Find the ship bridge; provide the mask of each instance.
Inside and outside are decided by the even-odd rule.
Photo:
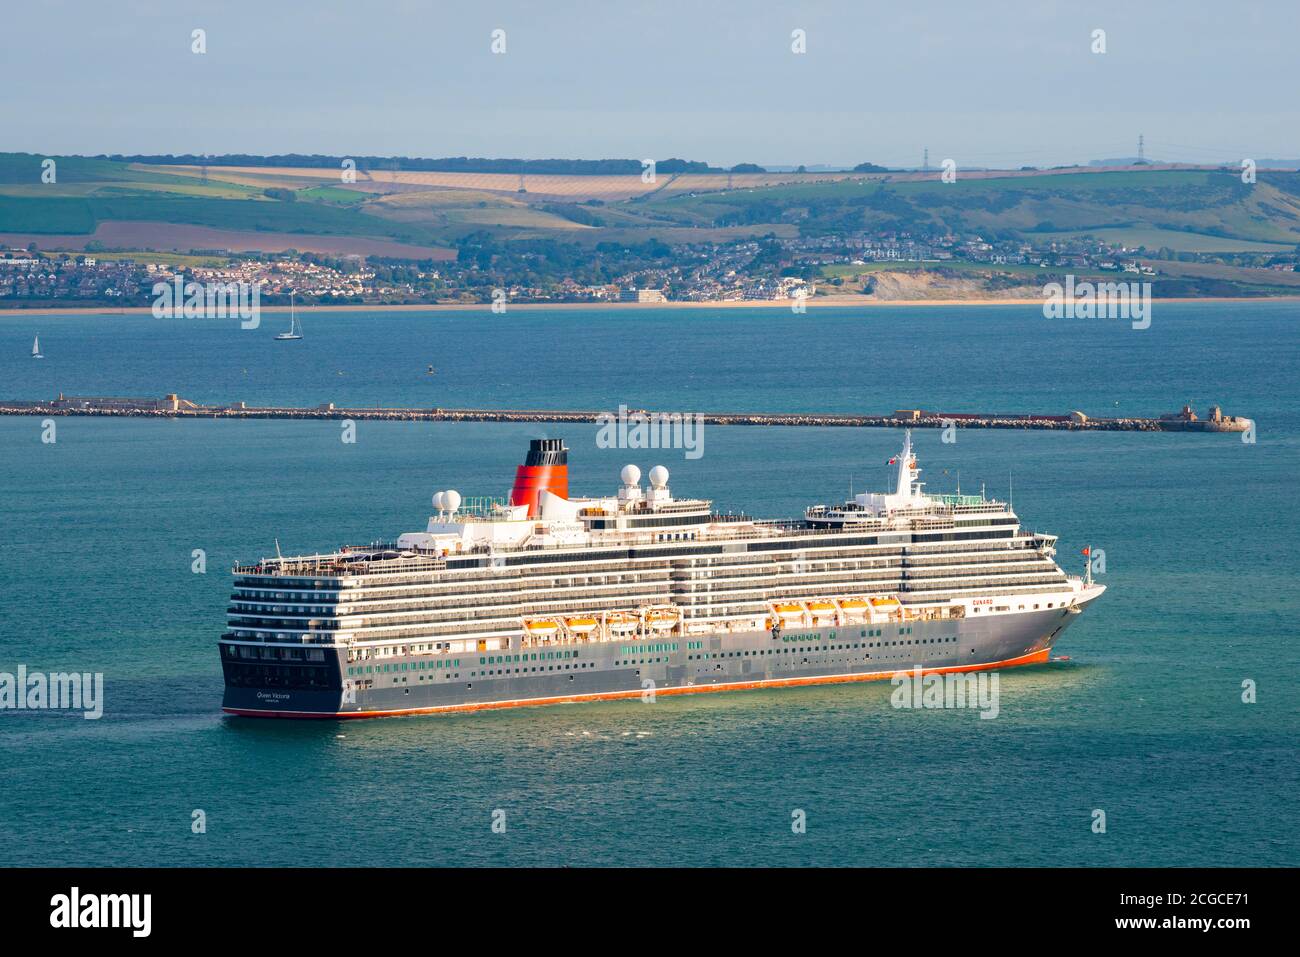
[[[952,494],[928,495],[924,490],[925,483],[919,480],[920,472],[912,445],[911,433],[908,429],[901,452],[886,464],[897,465],[894,491],[884,493],[863,493],[840,505],[814,505],[805,510],[805,520],[815,527],[953,527],[970,523],[962,520],[964,516],[1004,516],[1012,523],[1017,521],[1008,504],[983,496]]]

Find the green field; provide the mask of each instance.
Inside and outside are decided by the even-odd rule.
[[[348,206],[364,203],[369,198],[367,194],[360,191],[334,186],[316,186],[298,191],[298,198],[308,200]]]
[[[41,155],[0,153],[0,233],[90,235],[106,221],[146,221],[238,231],[341,236],[446,246],[471,233],[486,233],[502,240],[554,238],[568,242],[637,244],[653,239],[675,244],[763,237],[833,236],[853,232],[980,235],[989,240],[1043,241],[1090,236],[1154,250],[1164,247],[1186,252],[1283,252],[1300,245],[1300,174],[1265,171],[1249,186],[1232,171],[1160,170],[1049,173],[981,178],[959,171],[956,183],[903,179],[880,177],[725,189],[726,177],[716,177],[718,188],[693,193],[664,191],[636,198],[584,205],[531,194],[442,185],[421,189],[377,184],[375,193],[301,178],[252,177],[247,171],[177,167],[169,173],[108,160],[57,156],[57,183],[41,183]],[[267,182],[292,191],[291,197],[266,196]]]
[[[356,236],[425,245],[437,244],[438,232],[418,223],[405,223],[374,215],[362,207],[369,199],[366,193],[323,185],[297,192],[291,201],[271,199],[259,188],[224,181],[141,170],[120,162],[56,156],[56,183],[41,183],[41,157],[30,154],[0,154],[0,232],[84,235],[92,234],[100,223],[112,221],[161,222],[242,231]]]
[[[1066,240],[1090,237],[1110,243],[1123,245],[1131,248],[1142,247],[1152,251],[1167,248],[1180,252],[1289,252],[1295,248],[1295,244],[1271,243],[1211,236],[1193,232],[1136,226],[1132,227],[1115,227],[1073,232],[1047,233],[1040,234],[1045,238]]]
[[[1300,242],[1300,175],[1289,173],[1266,173],[1253,185],[1243,184],[1233,172],[1155,170],[1060,174],[980,179],[959,176],[954,184],[937,181],[849,181],[652,197],[638,204],[638,212],[696,226],[746,225],[759,235],[766,224],[793,224],[804,234],[821,235],[855,230],[979,233],[987,238],[1020,238],[1115,229],[1164,230],[1182,235],[1215,235],[1227,240],[1290,246]]]
[[[163,264],[175,266],[191,266],[214,267],[226,266],[231,262],[230,257],[213,255],[193,255],[180,253],[139,250],[130,250],[126,251],[96,251],[89,254],[100,260],[116,260],[127,259],[139,262]]]

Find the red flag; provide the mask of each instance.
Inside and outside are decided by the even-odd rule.
[[[1082,548],[1082,556],[1090,556],[1090,546]]]
[[[896,463],[898,458],[894,457],[890,459],[889,459],[887,463],[889,465],[897,464]]]

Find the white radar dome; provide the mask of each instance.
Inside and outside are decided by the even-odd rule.
[[[437,511],[443,511],[445,508],[445,493],[441,491],[434,493],[432,500],[432,504]]]
[[[641,476],[641,471],[635,464],[628,464],[621,470],[621,478],[625,486],[634,486],[639,483]]]
[[[449,490],[444,493],[444,505],[447,511],[454,512],[459,508],[462,500],[460,493],[454,490]]]
[[[651,485],[655,488],[661,489],[666,487],[669,476],[669,472],[664,466],[660,465],[652,468],[649,474],[649,480]]]

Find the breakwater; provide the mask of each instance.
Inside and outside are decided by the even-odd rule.
[[[259,407],[240,402],[224,405],[200,405],[171,394],[160,399],[61,396],[51,400],[0,400],[0,415],[260,419],[331,419],[466,422],[505,422],[550,424],[579,423],[602,424],[619,415],[618,411],[364,407],[343,408],[327,403],[313,407]],[[663,412],[648,410],[619,410],[631,421],[678,416],[711,425],[746,426],[976,428],[1056,430],[1245,432],[1252,427],[1251,419],[1225,415],[1215,406],[1204,420],[1186,405],[1179,413],[1156,417],[1093,417],[1077,410],[1065,414],[937,412],[917,409],[899,410],[886,414],[715,412]]]

